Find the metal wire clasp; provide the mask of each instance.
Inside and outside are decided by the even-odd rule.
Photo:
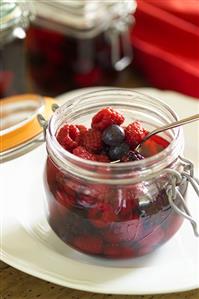
[[[125,18],[125,22],[122,18],[122,20],[118,20],[118,19],[114,20],[112,25],[108,31],[107,30],[107,35],[110,40],[111,44],[111,59],[113,67],[118,71],[122,71],[124,69],[129,65],[130,65],[133,59],[133,52],[130,40],[129,33],[129,25],[134,23],[134,18],[133,16],[129,16]]]
[[[175,211],[176,213],[190,221],[191,224],[194,232],[195,236],[199,237],[198,225],[197,224],[196,220],[192,217],[188,207],[185,201],[185,200],[179,190],[179,186],[183,184],[187,181],[191,184],[197,195],[199,198],[199,183],[198,179],[194,177],[194,167],[193,163],[186,159],[181,157],[179,157],[180,159],[183,163],[183,167],[184,171],[180,174],[177,170],[167,169],[166,172],[169,173],[170,177],[170,184],[168,185],[166,190],[169,202],[171,206]],[[175,201],[177,196],[181,201],[181,209],[180,207],[176,205]]]
[[[38,114],[37,117],[37,119],[39,123],[43,130],[43,139],[40,139],[39,142],[45,142],[46,140],[46,130],[48,126],[48,120],[46,120],[42,114]],[[59,107],[59,105],[54,103],[53,103],[51,107],[52,111],[55,112]]]

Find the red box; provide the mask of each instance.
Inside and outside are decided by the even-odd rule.
[[[138,6],[136,14],[136,24],[132,33],[132,42],[134,49],[134,60],[133,64],[142,71],[150,83],[159,88],[174,90],[199,98],[199,27],[194,22],[192,23],[180,17],[175,15],[169,11],[168,6],[167,9],[157,6],[166,1],[144,0],[138,0]],[[181,8],[180,12],[183,17],[184,15]],[[199,8],[198,10],[198,16],[199,18]]]

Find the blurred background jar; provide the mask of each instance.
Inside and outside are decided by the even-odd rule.
[[[26,31],[28,27],[30,18],[30,13],[28,7],[25,2],[17,1],[0,0],[0,64],[0,99],[10,95],[22,93],[27,91],[28,89],[26,77],[26,67],[25,50],[24,43],[26,36]]]
[[[127,1],[122,0],[116,1],[90,1],[86,0],[66,1],[40,1],[34,0],[34,13],[35,17],[29,28],[27,33],[26,46],[29,73],[34,91],[54,96],[72,89],[92,86],[107,85],[115,84],[124,69],[128,67],[132,61],[133,56],[132,51],[132,46],[129,40],[129,29],[132,28],[134,21],[133,14],[136,9],[136,4],[135,0]]]

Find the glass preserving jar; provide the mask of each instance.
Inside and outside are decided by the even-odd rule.
[[[128,124],[137,119],[143,122],[143,126],[149,131],[157,127],[168,123],[177,120],[176,114],[167,105],[156,99],[130,90],[117,88],[85,93],[78,97],[73,98],[56,110],[49,123],[46,133],[46,141],[48,154],[44,176],[44,181],[47,204],[47,219],[52,229],[66,244],[83,253],[109,258],[117,258],[138,257],[149,253],[162,245],[178,231],[184,219],[187,213],[185,200],[189,175],[191,176],[189,161],[182,158],[184,144],[182,131],[181,127],[163,132],[160,139],[165,141],[162,145],[162,151],[152,155],[143,160],[125,163],[111,164],[84,160],[63,149],[56,139],[56,132],[64,123],[90,125],[90,121],[95,113],[105,107],[110,106],[124,115],[125,119],[124,125]]]
[[[26,72],[26,65],[25,54],[24,41],[26,37],[26,30],[28,26],[30,17],[30,13],[26,4],[25,1],[12,1],[0,0],[0,13],[1,11],[0,20],[0,98],[3,98],[12,95],[26,92],[28,89],[27,85]]]
[[[53,96],[72,89],[83,87],[109,85],[115,81],[118,77],[119,72],[126,68],[132,62],[132,47],[129,41],[129,29],[133,24],[133,14],[136,8],[136,4],[135,0],[127,1],[122,0],[118,1],[90,1],[86,0],[72,1],[35,1],[33,6],[35,17],[27,33],[26,48],[30,75],[33,81],[34,89],[40,93],[47,93]]]

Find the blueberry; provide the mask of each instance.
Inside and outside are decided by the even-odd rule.
[[[125,155],[128,153],[130,147],[129,145],[125,143],[122,143],[114,147],[111,147],[108,154],[110,159],[113,161],[118,160],[119,160]]]
[[[104,130],[102,137],[102,139],[106,145],[115,146],[119,144],[123,141],[125,136],[124,129],[118,125],[112,125],[110,126]]]

